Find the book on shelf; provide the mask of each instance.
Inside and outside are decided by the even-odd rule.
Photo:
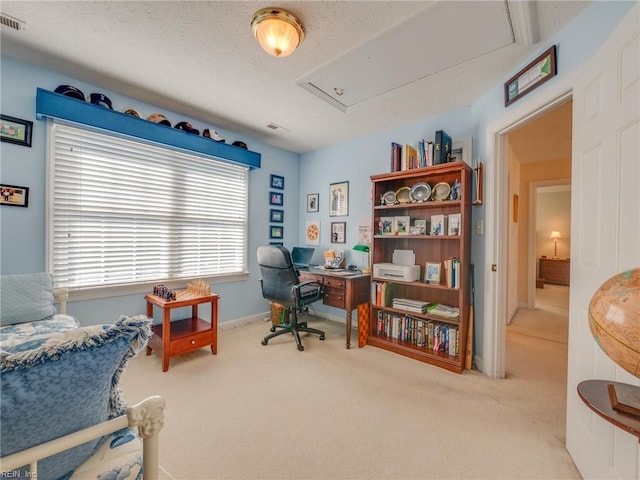
[[[401,151],[401,170],[408,170],[418,168],[418,152],[416,148],[409,144],[405,144]]]
[[[402,145],[392,141],[391,146],[390,172],[396,172],[401,170],[401,165]]]
[[[459,311],[458,307],[442,304],[432,304],[428,309],[428,315],[438,316],[449,319],[459,319]]]
[[[393,308],[410,311],[417,313],[426,313],[430,304],[426,301],[403,298],[393,298],[392,304]]]
[[[443,261],[443,266],[446,286],[453,288],[460,288],[460,261],[457,257],[453,257]]]
[[[459,355],[460,339],[458,326],[445,324],[432,320],[417,318],[409,314],[405,315],[381,311],[377,313],[375,330],[377,335],[395,339],[421,347],[455,356]]]
[[[452,149],[452,139],[444,130],[439,130],[435,132],[434,151],[433,165],[437,165],[447,163]]]
[[[384,307],[391,306],[393,298],[392,295],[395,288],[395,284],[386,282],[376,281],[371,281],[371,303],[375,306]]]

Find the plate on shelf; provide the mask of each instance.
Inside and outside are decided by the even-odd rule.
[[[433,187],[432,194],[432,199],[436,201],[442,201],[447,199],[450,193],[450,185],[446,182],[440,182]]]
[[[411,201],[410,188],[405,186],[398,189],[395,193],[395,197],[397,202],[403,204],[410,203]]]
[[[431,187],[428,183],[422,182],[412,186],[410,190],[410,196],[412,200],[416,202],[422,202],[430,200],[431,195]]]
[[[394,205],[396,202],[396,195],[394,191],[389,191],[385,192],[382,198],[383,199],[383,203],[387,205]]]

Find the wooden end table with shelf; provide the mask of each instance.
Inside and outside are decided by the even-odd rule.
[[[162,355],[162,371],[166,372],[169,367],[170,357],[205,347],[210,345],[213,356],[217,354],[218,304],[219,295],[214,293],[207,295],[196,295],[185,290],[177,292],[177,300],[168,301],[151,293],[144,296],[147,303],[147,317],[153,318],[154,305],[160,307],[163,311],[162,323],[152,326],[153,334],[150,339],[145,354],[150,355],[153,350]],[[191,318],[171,321],[171,309],[191,306]],[[198,305],[211,302],[211,316],[210,323],[198,317]]]

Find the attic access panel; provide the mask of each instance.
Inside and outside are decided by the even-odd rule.
[[[342,56],[297,81],[297,85],[344,112],[350,108],[457,65],[516,43],[508,10],[505,2],[434,2],[416,15],[384,32],[367,42],[354,48]]]

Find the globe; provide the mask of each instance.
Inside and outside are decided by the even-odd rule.
[[[640,268],[635,268],[615,275],[604,282],[594,294],[589,305],[589,327],[594,338],[603,351],[619,366],[640,379]]]

